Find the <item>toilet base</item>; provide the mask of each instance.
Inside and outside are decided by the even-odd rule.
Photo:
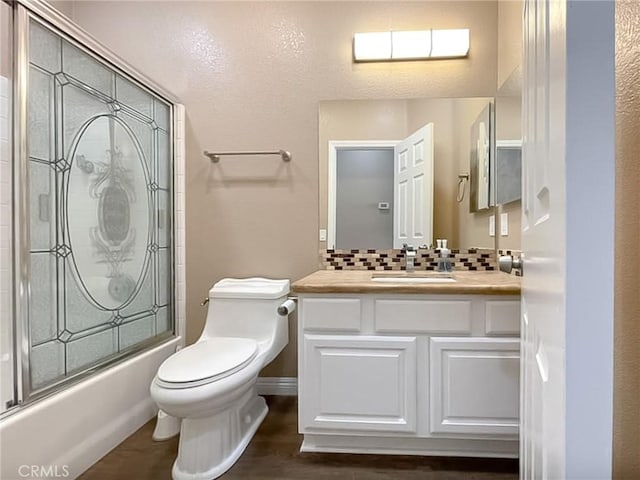
[[[181,425],[181,419],[169,415],[162,410],[159,410],[157,415],[155,428],[151,438],[155,441],[165,441],[179,434]]]
[[[267,414],[268,410],[264,397],[255,396],[255,388],[246,393],[248,397],[244,402],[238,402],[227,409],[219,412],[212,416],[200,418],[186,418],[182,420],[178,456],[172,468],[172,476],[174,480],[211,480],[220,476],[233,466],[244,451]]]

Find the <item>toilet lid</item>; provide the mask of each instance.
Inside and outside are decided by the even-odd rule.
[[[241,369],[254,358],[257,352],[257,342],[253,339],[229,337],[220,337],[212,339],[200,341],[179,351],[163,362],[159,368],[157,378],[163,382],[174,383],[187,383],[196,382],[201,383],[206,379],[212,382],[217,377],[226,376]]]

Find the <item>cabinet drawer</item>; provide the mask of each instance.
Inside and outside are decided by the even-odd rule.
[[[485,333],[488,335],[519,335],[520,329],[520,301],[516,300],[510,300],[508,301],[487,301],[485,305]]]
[[[416,337],[390,337],[319,335],[304,334],[304,361],[300,395],[300,433],[312,433],[316,430],[397,432],[415,433],[417,426],[417,410]]]
[[[398,299],[376,299],[375,304],[375,331],[380,332],[405,332],[451,334],[471,334],[471,301],[459,300],[420,300]]]
[[[361,300],[358,298],[304,298],[301,309],[304,329],[327,330],[354,332],[360,331],[361,321]]]

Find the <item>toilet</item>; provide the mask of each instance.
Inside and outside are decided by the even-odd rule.
[[[277,356],[288,343],[288,319],[277,310],[287,299],[289,291],[289,280],[274,280],[262,278],[234,279],[227,278],[217,282],[210,290],[207,316],[203,332],[198,341],[167,358],[160,366],[150,388],[152,398],[166,415],[181,419],[178,455],[171,471],[174,480],[208,480],[219,477],[232,466],[243,452],[266,415],[268,410],[265,399],[257,395],[256,384],[259,371]],[[286,307],[279,310],[286,315]]]

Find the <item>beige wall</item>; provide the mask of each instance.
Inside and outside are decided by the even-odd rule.
[[[522,136],[521,107],[521,96],[500,96],[500,90],[496,99],[496,140],[521,140]],[[508,204],[499,206],[496,214],[498,218],[496,230],[498,234],[497,239],[497,248],[502,249],[521,250],[521,201],[515,201]],[[508,228],[509,234],[506,236],[499,235],[501,219],[499,214],[508,213]]]
[[[262,275],[297,279],[318,268],[318,101],[330,99],[494,96],[496,83],[497,7],[495,2],[472,1],[414,2],[82,2],[73,3],[74,20],[132,65],[174,93],[187,108],[187,338],[190,343],[200,335],[206,310],[198,305],[212,283],[225,276]],[[351,42],[354,31],[470,27],[471,47],[469,58],[460,60],[359,64],[352,63]],[[202,150],[238,150],[284,148],[293,153],[293,162],[284,165],[276,157],[254,158],[225,158],[215,166],[202,156]],[[290,377],[296,374],[295,332],[292,327],[290,345],[279,359],[264,374]]]
[[[521,96],[498,96],[496,99],[496,140],[522,140],[521,103]]]
[[[48,3],[60,12],[69,18],[73,18],[73,11],[74,1],[68,0],[49,0]]]
[[[614,430],[613,463],[614,478],[621,480],[640,478],[640,449],[638,445],[640,437],[640,240],[640,216],[638,207],[640,203],[640,138],[638,134],[640,130],[640,73],[637,60],[640,53],[640,4],[635,1],[617,1],[616,6],[616,77],[617,99],[616,128],[616,161],[615,274],[614,365]]]
[[[498,53],[498,71],[497,80],[498,88],[506,87],[506,84],[513,80],[513,75],[515,71],[520,69],[522,54],[522,32],[523,4],[523,0],[498,0],[498,30],[499,40],[497,49]]]

